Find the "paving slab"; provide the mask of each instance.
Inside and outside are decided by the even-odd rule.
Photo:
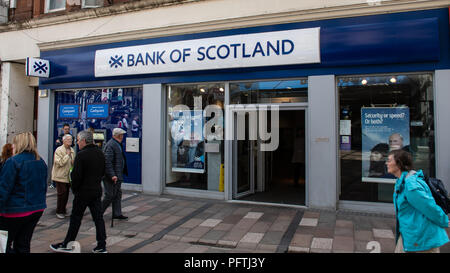
[[[299,225],[302,226],[309,226],[313,227],[317,226],[318,222],[318,219],[316,218],[307,218],[303,217]]]
[[[394,239],[395,237],[393,231],[389,229],[373,229],[373,233],[375,238],[381,238]]]
[[[332,238],[315,238],[317,237],[313,238],[311,245],[311,249],[315,249],[332,250],[333,240]]]
[[[233,203],[224,201],[166,195],[156,196],[138,192],[124,191],[122,205],[124,214],[130,217],[125,221],[114,221],[114,228],[110,227],[111,207],[106,211],[104,216],[107,234],[107,248],[109,253],[275,253],[279,252],[302,253],[364,253],[373,252],[392,253],[395,248],[395,216],[357,212],[271,206],[266,205]],[[63,241],[71,218],[57,219],[55,214],[56,200],[56,190],[50,188],[47,197],[47,207],[36,228],[31,245],[31,253],[50,253],[49,244]],[[77,239],[82,245],[82,252],[90,253],[95,244],[95,226],[87,209]],[[450,253],[450,244],[441,247],[441,253]],[[70,194],[67,210],[71,211],[73,195]]]

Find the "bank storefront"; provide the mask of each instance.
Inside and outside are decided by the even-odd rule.
[[[50,78],[40,80],[40,89],[50,89],[48,98],[40,98],[40,108],[47,109],[48,129],[55,137],[64,123],[68,123],[74,132],[90,128],[96,133],[99,145],[111,138],[112,128],[120,126],[128,131],[123,146],[131,169],[123,187],[157,194],[166,193],[188,196],[324,208],[351,208],[360,210],[392,211],[393,178],[385,171],[384,163],[389,150],[401,148],[412,152],[416,166],[432,176],[438,176],[447,172],[440,150],[448,150],[449,144],[441,138],[445,132],[442,117],[449,116],[449,109],[439,101],[448,98],[450,58],[448,53],[449,33],[447,9],[431,10],[265,26],[180,35],[41,52],[41,58],[49,60],[52,68]]]

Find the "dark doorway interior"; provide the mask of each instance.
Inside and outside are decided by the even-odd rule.
[[[258,189],[258,184],[255,180],[255,193],[241,198],[241,200],[274,203],[300,205],[305,205],[305,159],[306,155],[305,136],[305,110],[281,110],[279,114],[280,129],[279,130],[279,146],[275,151],[269,152],[264,152],[261,156],[263,157],[265,178],[264,189]]]

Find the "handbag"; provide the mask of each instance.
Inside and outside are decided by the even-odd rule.
[[[2,230],[0,230],[0,253],[6,253],[6,249],[8,237],[8,231]]]

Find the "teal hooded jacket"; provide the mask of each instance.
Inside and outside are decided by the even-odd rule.
[[[448,227],[449,219],[442,209],[436,204],[429,188],[424,179],[423,172],[420,170],[408,176],[408,172],[403,172],[400,178],[396,181],[393,198],[396,211],[396,241],[401,233],[403,240],[403,246],[405,251],[423,251],[442,246],[450,241],[444,228]]]

